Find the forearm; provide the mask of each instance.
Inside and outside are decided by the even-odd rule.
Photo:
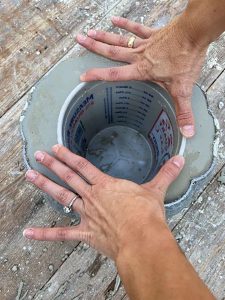
[[[204,47],[208,45],[219,37],[225,30],[225,0],[190,0],[186,9],[180,17],[180,22],[184,28],[186,28],[191,39],[194,43]]]
[[[153,299],[156,300],[160,299],[187,300],[191,299],[196,300],[202,299],[207,300],[215,299],[194,270],[181,251],[169,230],[166,226],[160,225],[153,228],[151,223],[150,227],[145,229],[145,232],[139,233],[137,237],[133,237],[132,241],[132,245],[125,246],[118,257],[117,262],[118,270],[126,290],[131,300],[149,300]]]

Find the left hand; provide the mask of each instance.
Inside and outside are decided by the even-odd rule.
[[[146,233],[157,232],[159,227],[169,232],[166,223],[163,204],[166,191],[168,187],[176,178],[180,172],[184,164],[184,158],[180,156],[176,156],[169,160],[162,168],[157,175],[151,182],[141,185],[132,182],[127,180],[117,179],[103,173],[85,159],[72,153],[66,148],[60,145],[56,145],[52,149],[56,156],[56,159],[45,152],[36,152],[35,156],[36,160],[53,172],[71,187],[72,190],[79,194],[79,198],[73,203],[73,210],[77,211],[81,217],[81,221],[79,225],[70,227],[58,228],[30,228],[25,230],[24,234],[27,238],[39,240],[77,240],[84,241],[104,254],[116,260],[117,256],[124,245],[132,244],[136,237]],[[68,205],[74,197],[74,192],[62,187],[35,171],[29,170],[26,174],[27,179],[63,205]]]
[[[199,76],[206,52],[207,48],[194,43],[188,30],[188,26],[183,24],[184,19],[182,15],[173,20],[170,24],[160,29],[153,29],[120,17],[113,17],[112,21],[115,26],[126,30],[136,35],[136,37],[133,48],[128,48],[129,37],[102,31],[98,31],[90,30],[87,37],[80,35],[77,36],[77,42],[89,50],[107,58],[128,63],[128,65],[106,68],[96,68],[89,70],[80,77],[82,81],[104,80],[108,81],[145,80],[155,81],[169,91],[174,101],[178,125],[183,135],[188,138],[192,137],[195,133],[194,118],[191,106],[192,89]]]

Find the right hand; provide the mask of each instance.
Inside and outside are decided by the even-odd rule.
[[[123,251],[124,247],[128,245],[132,245],[140,235],[151,234],[152,232],[163,235],[165,232],[169,234],[169,229],[166,224],[164,206],[163,204],[166,192],[169,186],[178,176],[184,165],[184,158],[180,156],[176,156],[170,159],[161,169],[154,179],[147,183],[140,185],[130,181],[115,178],[103,173],[85,159],[71,152],[66,148],[60,145],[55,145],[52,150],[56,154],[56,159],[47,153],[38,151],[35,155],[36,160],[58,176],[69,185],[71,189],[79,194],[80,198],[77,199],[73,205],[73,209],[79,213],[81,217],[81,223],[75,227],[53,228],[28,228],[24,231],[24,235],[29,239],[54,241],[59,240],[80,240],[87,243],[102,253],[110,257],[116,261],[120,251]],[[63,205],[68,205],[74,196],[73,192],[62,187],[35,171],[29,170],[26,174],[27,179]]]
[[[87,37],[80,35],[77,36],[78,43],[91,51],[113,60],[126,62],[130,64],[121,67],[99,68],[89,70],[81,76],[81,81],[89,81],[102,80],[111,81],[134,80],[147,80],[154,81],[166,88],[171,95],[174,101],[176,112],[178,125],[183,135],[188,138],[192,137],[195,133],[194,126],[194,119],[191,104],[192,91],[194,83],[198,79],[203,61],[206,53],[207,47],[200,46],[192,41],[187,29],[180,21],[181,17],[176,18],[168,25],[161,29],[151,29],[147,27],[120,17],[113,17],[112,21],[114,25],[133,33],[137,36],[133,49],[127,47],[128,37],[122,36],[107,32],[90,30]]]

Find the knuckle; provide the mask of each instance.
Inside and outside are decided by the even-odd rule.
[[[97,37],[103,39],[107,38],[106,37],[106,32],[102,31],[97,31]]]
[[[78,238],[80,239],[78,240],[84,241],[89,245],[91,245],[92,241],[92,236],[90,232],[79,232]]]
[[[90,81],[90,79],[93,80],[104,80],[103,76],[102,75],[97,69],[92,69],[86,72],[86,78],[89,78]]]
[[[125,18],[121,18],[120,20],[120,24],[123,26],[129,25],[128,24],[129,20]]]
[[[117,71],[115,68],[109,68],[108,72],[109,78],[109,80],[116,81],[118,79],[119,75],[118,69]]]
[[[68,183],[71,182],[74,177],[74,172],[71,170],[67,170],[62,177],[63,177],[64,182]]]
[[[46,230],[41,230],[39,234],[40,234],[40,239],[43,240],[47,240],[47,234]]]
[[[117,46],[111,45],[113,46],[109,46],[108,53],[108,54],[110,57],[114,57],[118,55],[120,51],[120,48]]]
[[[176,177],[177,171],[176,167],[171,164],[167,164],[169,165],[165,166],[163,172],[167,177],[172,179]]]
[[[56,193],[56,196],[57,200],[58,200],[63,203],[66,202],[67,199],[69,198],[70,192],[63,188],[61,189]]]
[[[190,97],[191,99],[192,91],[190,91],[188,87],[182,86],[177,90],[176,94],[177,92],[177,97],[181,98],[185,98],[183,100],[187,99],[189,102]]]
[[[134,50],[131,57],[131,61],[134,62],[138,62],[140,58],[140,55],[137,51],[137,47],[136,49],[132,49]]]
[[[44,162],[45,166],[51,169],[54,163],[54,158],[53,158],[50,156],[46,156],[44,160]]]
[[[136,23],[134,25],[134,31],[138,32],[138,33],[142,32],[141,28],[142,28],[140,24]]]
[[[121,34],[118,39],[118,44],[122,46],[122,45],[126,45],[127,43],[126,44],[126,40]]]
[[[82,171],[83,170],[87,167],[88,163],[88,161],[87,160],[83,158],[79,158],[79,159],[76,164],[76,168],[78,171]]]
[[[187,112],[182,112],[178,114],[177,118],[178,122],[186,120],[192,120],[193,118],[192,113],[189,111],[185,111]]]
[[[97,44],[95,40],[94,39],[90,39],[89,41],[89,45],[90,49],[95,49]]]
[[[139,74],[141,77],[141,78],[145,79],[149,79],[148,78],[149,69],[147,64],[146,61],[141,61],[137,62],[137,70]]]
[[[37,185],[38,185],[38,186],[41,190],[45,190],[47,187],[47,179],[45,178],[40,178]]]
[[[192,94],[192,89],[193,83],[182,78],[183,79],[176,79],[176,83],[175,81],[173,85],[172,84],[172,89],[171,94],[179,99],[180,98],[185,98],[183,99],[182,99],[182,103],[185,99],[189,100],[191,98]]]
[[[66,234],[66,230],[62,228],[62,229],[57,230],[56,236],[58,240],[65,240]]]

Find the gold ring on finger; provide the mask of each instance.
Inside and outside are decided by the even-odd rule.
[[[134,48],[134,45],[136,38],[135,36],[131,36],[128,40],[128,45],[127,43],[128,48]]]

